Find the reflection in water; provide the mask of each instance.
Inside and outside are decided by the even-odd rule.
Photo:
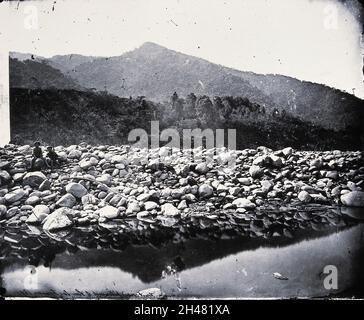
[[[360,272],[362,268],[364,224],[359,224],[351,227],[337,228],[321,231],[303,230],[297,233],[293,239],[279,237],[268,239],[239,237],[224,240],[192,239],[175,243],[171,241],[161,246],[156,247],[151,244],[129,245],[122,248],[88,248],[78,245],[78,250],[71,251],[75,244],[68,240],[68,245],[58,242],[41,248],[45,265],[38,265],[32,273],[28,262],[39,263],[39,258],[33,257],[30,250],[28,259],[23,256],[5,258],[1,263],[2,285],[6,288],[8,296],[18,296],[26,288],[27,294],[53,296],[61,295],[65,298],[80,294],[95,296],[104,293],[115,296],[119,294],[132,295],[141,290],[153,287],[158,287],[169,296],[194,297],[320,297],[338,293],[361,296],[364,283]],[[339,271],[338,290],[329,291],[324,288],[323,283],[325,276],[322,271],[326,265],[335,265]],[[280,280],[273,277],[275,271],[283,275],[289,280]]]

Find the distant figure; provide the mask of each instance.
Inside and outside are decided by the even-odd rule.
[[[48,159],[47,164],[49,164],[52,171],[55,165],[59,165],[59,157],[57,153],[55,152],[53,147],[52,146],[48,146],[47,149],[47,161]]]
[[[45,158],[43,156],[43,152],[41,147],[40,146],[40,141],[39,143],[38,141],[34,143],[33,156],[31,164],[31,170],[40,169],[45,165],[48,167],[49,167],[47,163]]]

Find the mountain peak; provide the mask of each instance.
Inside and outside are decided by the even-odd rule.
[[[152,42],[146,42],[142,44],[139,48],[140,50],[140,48],[149,49],[164,49],[164,50],[168,49],[156,43]]]
[[[170,51],[169,49],[158,44],[151,42],[146,42],[141,45],[141,46],[134,50],[134,52],[140,53],[153,56],[158,55],[165,52]]]

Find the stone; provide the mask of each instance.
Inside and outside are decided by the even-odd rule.
[[[16,215],[20,213],[20,211],[18,207],[13,207],[9,209],[8,210],[5,217],[8,219],[11,218]]]
[[[340,197],[341,202],[346,206],[353,207],[364,207],[364,192],[362,191],[352,191],[350,192],[345,194]]]
[[[199,195],[201,198],[205,198],[210,197],[213,193],[213,188],[209,185],[205,184],[201,184],[203,185],[200,185],[198,189]]]
[[[242,183],[240,184],[244,185],[248,186],[252,184],[252,179],[250,178],[240,178],[238,179],[239,183]]]
[[[73,225],[73,221],[68,217],[70,216],[74,216],[74,213],[72,209],[68,208],[59,208],[50,214],[44,219],[43,224],[43,229],[46,231],[50,232],[60,230],[66,228],[67,228]]]
[[[258,178],[262,176],[263,174],[263,169],[258,166],[254,165],[252,165],[249,170],[249,173],[253,179]]]
[[[107,186],[111,186],[112,180],[112,176],[108,174],[103,174],[103,175],[97,178],[96,179],[97,182],[104,184]]]
[[[248,199],[244,198],[239,198],[235,200],[231,203],[234,205],[238,208],[251,209],[257,208],[255,207],[257,206]]]
[[[5,195],[4,197],[7,203],[13,203],[20,200],[25,196],[27,195],[27,192],[25,190],[21,189],[17,189]]]
[[[310,195],[307,191],[302,191],[298,194],[298,198],[301,202],[308,203],[312,200],[312,199]]]
[[[34,172],[30,172],[25,175],[23,179],[23,185],[29,185],[29,186],[38,188],[46,179],[46,177],[42,172],[38,171]]]
[[[51,182],[47,179],[43,181],[40,185],[38,189],[38,190],[43,191],[52,189],[51,188]]]
[[[71,194],[69,194],[67,193],[59,199],[56,203],[57,206],[64,207],[72,208],[75,204],[76,202],[76,198]]]
[[[32,214],[30,215],[26,221],[26,223],[31,223],[29,224],[36,223],[42,223],[47,216],[49,215],[50,211],[50,209],[45,205],[38,205],[34,207],[33,210]]]
[[[145,210],[149,211],[157,208],[158,206],[159,205],[155,202],[151,201],[148,201],[144,203],[144,206]]]
[[[289,147],[282,149],[282,151],[283,155],[287,157],[291,155],[292,155],[293,151],[293,148]]]
[[[269,157],[271,161],[270,161],[273,166],[276,167],[280,167],[284,165],[284,163],[283,159],[275,155],[270,155]]]
[[[164,296],[163,292],[158,288],[148,288],[150,289],[145,289],[138,292],[137,295],[137,296],[145,298],[160,298]]]
[[[337,180],[339,176],[339,175],[337,171],[329,171],[326,173],[326,177],[331,179],[333,180]]]
[[[66,187],[66,192],[71,194],[75,197],[80,199],[88,193],[87,189],[81,184],[79,183],[69,183]]]
[[[68,158],[71,159],[80,159],[80,158],[82,155],[82,151],[77,149],[73,149],[75,150],[71,150],[68,154]]]
[[[5,216],[7,212],[7,208],[6,206],[1,204],[0,207],[0,219],[1,219]]]
[[[182,200],[179,204],[177,208],[180,210],[184,210],[184,209],[188,208],[188,206],[186,200]]]
[[[161,213],[166,216],[175,216],[179,214],[180,212],[174,205],[170,203],[166,203],[161,206]]]
[[[259,183],[261,183],[263,193],[264,192],[268,192],[273,188],[274,184],[272,181],[267,180],[263,180]]]
[[[126,212],[128,214],[136,213],[140,211],[140,207],[138,203],[134,201],[130,202],[129,202]]]
[[[321,158],[316,158],[318,159],[315,159],[310,162],[310,166],[315,168],[320,169],[322,167],[323,163],[323,162]]]
[[[196,168],[195,166],[195,171],[201,174],[204,174],[208,172],[209,170],[209,169],[206,163],[204,162],[197,164]]]
[[[25,202],[26,205],[34,205],[40,202],[40,198],[37,196],[32,196],[28,198]]]
[[[236,196],[241,192],[241,188],[239,187],[233,187],[229,189],[229,194],[233,195],[231,196]]]
[[[108,205],[98,210],[99,215],[104,218],[111,219],[117,218],[119,214],[118,213],[118,209],[112,206]]]
[[[8,172],[4,170],[0,170],[0,185],[4,185],[10,181],[11,180],[11,176]]]

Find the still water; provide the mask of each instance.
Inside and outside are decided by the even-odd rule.
[[[190,239],[182,241],[170,242],[157,247],[152,244],[136,245],[132,244],[122,248],[88,248],[78,244],[78,250],[71,250],[72,246],[61,247],[47,244],[36,246],[32,242],[18,254],[10,254],[0,260],[0,284],[6,297],[18,297],[23,296],[65,298],[133,298],[138,291],[150,288],[160,288],[168,298],[185,298],[189,297],[216,298],[326,297],[330,296],[349,297],[363,297],[364,280],[363,273],[364,224],[360,223],[344,227],[333,227],[323,231],[301,230],[290,239],[280,237],[268,239],[237,237],[229,239]],[[338,271],[338,289],[326,290],[323,281],[327,275],[323,272],[326,265],[334,265]],[[31,253],[42,251],[42,260],[35,260]],[[279,273],[284,279],[278,279],[273,273]],[[16,251],[16,246],[7,250]]]

